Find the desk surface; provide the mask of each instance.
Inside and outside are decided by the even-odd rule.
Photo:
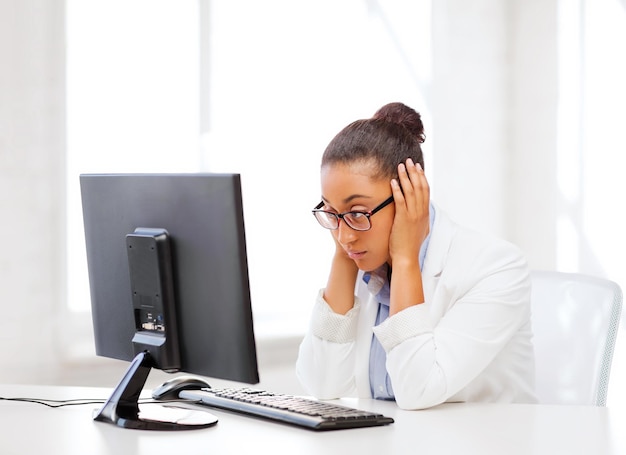
[[[3,455],[46,454],[149,454],[153,455],[191,453],[230,454],[259,453],[317,454],[454,454],[601,454],[626,453],[626,412],[610,408],[571,406],[480,404],[446,404],[424,411],[402,411],[392,402],[369,400],[343,399],[340,403],[359,408],[381,412],[394,418],[395,424],[383,427],[322,432],[315,432],[217,410],[210,410],[220,419],[217,425],[206,429],[176,432],[158,432],[124,429],[92,420],[92,411],[100,405],[73,406],[54,409],[31,403],[0,401],[0,421],[1,427],[0,451]],[[0,385],[0,396],[54,399],[106,398],[111,390],[76,387],[25,386]]]

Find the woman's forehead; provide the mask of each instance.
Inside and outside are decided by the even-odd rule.
[[[390,183],[386,180],[372,178],[373,172],[371,165],[365,163],[354,162],[349,164],[339,163],[331,164],[323,166],[321,170],[321,186],[323,198],[329,202],[334,204],[347,203],[352,200],[357,196],[361,199],[375,199],[379,198],[381,194],[387,194],[390,190]]]
[[[367,160],[358,160],[347,162],[340,162],[325,164],[321,169],[322,179],[326,176],[330,176],[333,178],[338,178],[341,176],[350,176],[361,177],[374,180],[374,176],[379,175],[379,170],[378,163],[374,160],[369,159]]]

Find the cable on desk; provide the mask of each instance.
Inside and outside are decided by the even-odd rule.
[[[78,405],[95,404],[99,404],[104,403],[105,400],[99,399],[79,399],[59,400],[36,398],[12,397],[0,397],[0,401],[6,401],[23,402],[43,405],[49,407],[56,408],[60,407]]]
[[[5,401],[22,402],[42,405],[51,408],[57,408],[69,406],[77,406],[95,404],[102,404],[107,401],[104,399],[79,399],[57,400],[41,398],[8,397],[0,397],[0,401]],[[152,399],[139,400],[139,404],[145,404],[156,403],[163,404],[162,401],[156,401]],[[184,402],[193,404],[196,400],[172,400],[167,403],[176,402]]]

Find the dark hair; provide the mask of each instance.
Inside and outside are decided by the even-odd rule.
[[[348,125],[335,136],[326,148],[322,158],[322,167],[331,164],[346,164],[358,161],[374,161],[378,170],[371,178],[392,178],[397,176],[397,165],[409,158],[424,167],[423,156],[420,144],[425,141],[423,126],[420,114],[411,108],[401,103],[391,103],[382,107],[369,119],[358,120]]]

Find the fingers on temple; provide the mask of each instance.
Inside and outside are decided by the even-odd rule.
[[[424,185],[427,185],[423,171],[419,163],[415,164],[410,158],[404,163],[400,163],[398,167],[398,174],[402,188],[406,194],[412,194],[419,191],[424,188]]]
[[[419,163],[414,164],[410,158],[406,160],[407,162],[406,168],[413,188],[424,196],[429,197],[429,186],[424,173],[423,169]]]
[[[391,181],[392,193],[394,197],[394,202],[398,203],[404,200],[403,190],[402,190],[400,182],[396,179],[392,179]]]
[[[394,194],[395,201],[406,200],[411,205],[411,201],[418,200],[424,202],[429,201],[429,186],[422,168],[419,163],[414,163],[410,158],[405,161],[407,162],[398,164],[398,179],[392,187]]]

